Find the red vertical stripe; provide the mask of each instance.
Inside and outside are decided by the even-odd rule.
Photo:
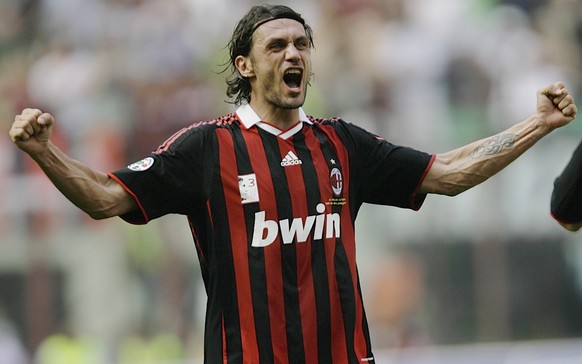
[[[251,292],[249,268],[247,234],[233,227],[241,225],[232,223],[230,233],[232,245],[232,250],[236,281],[239,314],[240,320],[242,349],[245,361],[259,363],[258,345],[257,345]],[[228,218],[232,222],[239,222],[245,220],[242,204],[236,201],[241,201],[238,179],[238,172],[236,168],[225,168],[225,166],[237,166],[232,137],[227,129],[218,129],[217,133],[219,145],[219,152],[221,177],[224,189]]]
[[[335,239],[326,239],[324,242],[327,265],[328,281],[329,286],[330,302],[331,331],[332,335],[331,342],[333,363],[339,363],[346,362],[348,357],[345,336],[345,332],[342,311],[340,304],[340,298],[336,279],[334,259],[335,245]],[[306,144],[312,153],[312,157],[318,177],[320,191],[321,193],[322,202],[325,203],[332,198],[330,183],[329,184],[330,173],[327,162],[323,153],[319,141],[311,129],[306,135]],[[326,213],[330,213],[330,208],[326,206]]]
[[[307,242],[301,242],[296,244],[298,290],[305,356],[308,362],[316,364],[318,356],[317,343],[317,322],[315,292],[312,273],[312,268],[311,245],[313,243],[310,238]],[[293,204],[293,216],[308,216],[309,214],[304,180],[300,165],[285,167],[285,171]],[[297,154],[293,146],[292,142],[280,140],[281,160],[290,150]]]
[[[266,271],[267,285],[269,304],[270,325],[272,334],[273,351],[275,363],[288,363],[288,348],[286,334],[286,329],[285,306],[283,290],[283,282],[281,264],[281,257],[280,240],[276,239],[268,249],[265,249],[265,266],[268,267]]]
[[[222,344],[223,358],[223,364],[227,364],[228,362],[228,355],[226,345],[226,336],[224,318],[224,313],[222,316],[222,326],[221,324],[222,330],[222,338],[223,346]]]
[[[341,223],[342,230],[341,234],[347,256],[348,256],[352,279],[356,308],[355,328],[354,337],[354,349],[358,358],[359,359],[368,357],[366,338],[363,328],[363,304],[358,287],[358,278],[356,260],[355,233],[349,204],[342,206]],[[336,133],[329,133],[328,138],[336,147],[336,152],[341,164],[344,184],[343,185],[344,197],[349,198],[350,179],[349,178],[350,174],[348,153],[339,137]]]
[[[275,362],[283,364],[288,363],[288,349],[286,337],[286,326],[283,277],[281,263],[281,255],[280,240],[279,237],[268,247],[256,249],[263,249],[265,262],[270,325],[272,336],[273,353]],[[266,219],[271,220],[278,221],[276,198],[272,182],[272,178],[265,153],[265,149],[256,128],[249,131],[243,131],[243,136],[247,145],[247,149],[250,156],[253,170],[262,172],[257,174],[259,191],[260,206],[260,210],[266,211]],[[266,209],[265,206],[273,206],[273,209]]]

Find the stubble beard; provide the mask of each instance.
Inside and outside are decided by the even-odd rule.
[[[302,92],[296,96],[284,96],[282,92],[278,94],[273,90],[266,94],[266,100],[273,105],[279,108],[288,110],[292,109],[296,109],[304,105],[307,93],[307,89],[308,88],[304,87]]]

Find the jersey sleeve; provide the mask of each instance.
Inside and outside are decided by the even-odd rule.
[[[356,151],[353,164],[358,181],[358,191],[363,202],[386,205],[417,210],[421,207],[427,195],[419,193],[420,186],[434,159],[434,155],[408,147],[395,145],[378,136],[352,124],[348,124]]]
[[[576,223],[582,221],[582,141],[574,152],[569,162],[561,173],[554,181],[554,186],[551,198],[551,214],[557,220],[564,223]]]
[[[122,169],[109,173],[110,177],[122,185],[125,190],[133,196],[137,203],[138,210],[119,217],[130,223],[137,224],[144,224],[151,220],[167,214],[191,214],[193,209],[198,208],[203,198],[202,194],[205,177],[208,171],[205,154],[206,144],[204,134],[199,130],[185,132],[182,136],[174,137],[171,143],[166,142],[155,152],[149,156]]]

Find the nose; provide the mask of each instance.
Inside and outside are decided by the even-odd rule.
[[[300,53],[293,42],[290,42],[287,47],[285,52],[286,58],[286,59],[291,61],[295,61],[300,59]]]

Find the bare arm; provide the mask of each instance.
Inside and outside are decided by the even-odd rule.
[[[121,215],[135,210],[137,206],[132,196],[123,189],[123,187],[103,173],[92,169],[78,161],[72,159],[51,143],[50,138],[54,122],[54,118],[49,114],[36,109],[26,109],[16,117],[9,134],[13,142],[21,149],[31,156],[58,189],[74,204],[93,218],[98,219]]]
[[[537,112],[525,120],[494,136],[477,141],[457,149],[437,155],[421,186],[420,192],[440,194],[454,196],[483,182],[504,168],[521,155],[543,137],[556,128],[566,125],[575,118],[577,109],[573,99],[562,83],[558,82],[547,86],[539,90],[537,94]]]

